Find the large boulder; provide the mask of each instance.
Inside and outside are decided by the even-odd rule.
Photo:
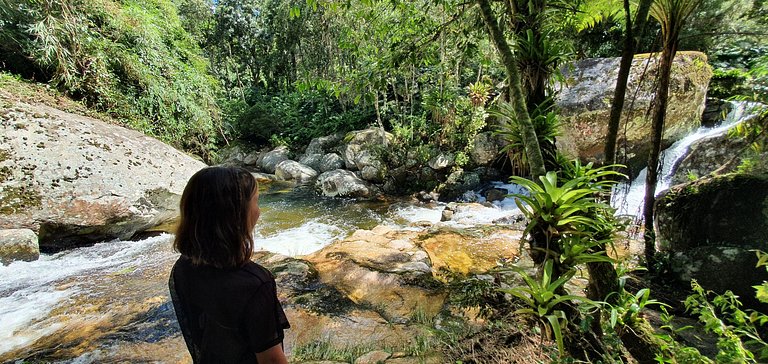
[[[352,172],[345,170],[340,169],[322,173],[318,178],[316,182],[316,189],[326,196],[333,197],[361,198],[365,199],[374,197],[377,192],[374,186],[359,178]]]
[[[317,177],[318,173],[313,168],[292,160],[286,160],[281,162],[276,166],[275,175],[280,180],[289,181],[293,181],[300,184],[311,182]]]
[[[366,166],[381,166],[380,162],[371,151],[375,147],[383,147],[393,140],[393,135],[384,131],[379,128],[370,128],[368,129],[350,132],[345,138],[347,142],[341,148],[341,155],[345,163],[346,169],[354,171],[361,170]]]
[[[33,261],[39,259],[39,252],[38,237],[32,230],[26,229],[0,229],[0,264],[8,264],[13,261]]]
[[[339,169],[343,168],[345,164],[343,159],[338,154],[334,153],[328,153],[323,156],[320,162],[319,169],[320,172],[327,172],[332,170]]]
[[[330,135],[316,138],[311,140],[305,151],[305,155],[314,154],[326,154],[336,150],[344,137],[344,133],[338,133]]]
[[[690,183],[674,186],[658,198],[656,205],[656,235],[661,249],[671,252],[673,269],[681,280],[697,279],[707,289],[717,290],[730,289],[743,298],[754,298],[754,291],[751,287],[767,279],[765,268],[755,268],[756,258],[753,249],[768,251],[768,177],[761,175],[729,174],[704,178]],[[729,274],[738,270],[739,274]]]
[[[561,117],[561,135],[557,140],[559,150],[569,156],[587,161],[602,162],[611,104],[619,67],[619,58],[584,59],[574,64],[572,69],[564,70],[565,81],[562,85],[556,101]],[[698,52],[678,52],[673,64],[663,138],[663,148],[678,140],[699,126],[709,82],[712,74],[705,55]],[[655,80],[658,69],[658,58],[647,55],[637,55],[634,59],[628,82],[627,100],[622,114],[619,137],[619,151],[623,153],[617,160],[625,160],[632,171],[639,171],[645,162],[650,149],[651,119],[646,116],[652,102],[656,88]]]
[[[702,139],[690,145],[686,154],[673,168],[671,183],[674,185],[691,181],[697,178],[705,176],[723,167],[720,173],[728,173],[733,172],[740,163],[741,159],[738,152],[742,150],[746,147],[747,143],[743,138],[731,138],[726,134]]]
[[[57,250],[70,246],[90,243],[114,238],[127,239],[136,233],[177,218],[179,197],[190,176],[206,165],[157,140],[137,132],[91,118],[40,105],[33,105],[11,100],[0,112],[0,228],[26,228],[38,233],[41,250]]]
[[[473,162],[478,165],[486,165],[494,160],[499,154],[502,148],[502,144],[498,137],[492,132],[485,132],[475,135],[474,142],[470,151],[470,156]]]
[[[259,166],[261,169],[263,171],[270,174],[274,174],[276,170],[276,167],[279,163],[290,159],[291,154],[288,148],[284,146],[280,146],[266,153],[262,158]]]
[[[392,322],[406,322],[417,310],[430,319],[442,310],[445,303],[446,293],[441,282],[451,273],[483,273],[497,266],[498,261],[518,258],[517,244],[509,243],[520,238],[520,232],[497,227],[489,228],[482,234],[469,231],[465,234],[449,229],[438,228],[430,230],[394,230],[382,225],[370,230],[358,230],[346,239],[334,243],[305,258],[316,267],[321,282],[337,289],[357,304],[379,308]]]

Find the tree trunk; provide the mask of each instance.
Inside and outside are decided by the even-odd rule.
[[[538,181],[538,177],[545,175],[546,171],[540,146],[526,104],[526,98],[522,90],[521,83],[520,74],[517,64],[510,48],[503,34],[493,13],[488,0],[477,0],[482,16],[493,42],[499,53],[506,72],[509,79],[509,91],[511,102],[523,135],[524,148],[528,159],[531,174],[535,182]]]
[[[654,211],[656,185],[658,180],[659,164],[659,159],[665,116],[667,105],[672,62],[676,52],[677,44],[677,32],[665,35],[664,47],[661,56],[659,67],[659,81],[653,111],[651,148],[648,160],[644,206],[643,212],[644,224],[645,255],[648,269],[654,269],[652,264],[655,253]]]
[[[627,350],[640,364],[651,363],[657,363],[655,357],[664,351],[662,348],[664,344],[660,339],[656,337],[653,329],[649,323],[643,318],[638,318],[637,320],[623,327],[619,334],[621,340]]]
[[[624,0],[627,32],[622,53],[616,86],[612,102],[608,126],[608,130],[604,152],[605,164],[610,165],[616,163],[616,145],[621,116],[625,100],[628,78],[636,49],[644,32],[649,10],[652,0],[641,0],[639,4],[638,10],[634,24],[632,23],[628,0]]]

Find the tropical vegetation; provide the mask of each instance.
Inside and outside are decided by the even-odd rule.
[[[15,78],[46,84],[119,122],[163,140],[210,163],[221,148],[235,141],[273,147],[283,144],[300,151],[316,137],[373,127],[393,133],[394,143],[378,150],[383,161],[398,162],[415,153],[419,167],[442,152],[451,153],[456,170],[464,167],[477,134],[492,130],[505,141],[503,167],[510,180],[528,191],[514,196],[527,220],[523,240],[536,266],[529,270],[500,265],[493,282],[472,277],[457,277],[451,293],[458,304],[475,308],[489,321],[488,330],[522,320],[552,342],[553,361],[628,361],[629,356],[640,362],[707,362],[707,358],[675,340],[676,328],[660,336],[640,314],[645,308],[664,309],[648,288],[630,288],[627,263],[618,259],[613,248],[627,226],[607,203],[613,184],[624,177],[616,155],[616,142],[632,56],[642,52],[661,53],[652,120],[652,152],[648,159],[645,217],[645,268],[654,271],[656,255],[653,228],[655,189],[673,56],[679,50],[706,51],[715,73],[711,95],[722,98],[738,96],[768,103],[768,47],[763,40],[768,32],[768,5],[765,1],[713,0],[507,0],[503,1],[405,0],[376,1],[293,0],[0,0],[0,67],[4,79]],[[622,57],[605,148],[605,167],[568,160],[557,151],[558,111],[555,102],[562,70],[571,61],[593,56]],[[710,293],[694,282],[685,307],[718,341],[718,362],[759,362],[768,356],[763,335],[768,316],[743,308],[735,295]],[[747,140],[750,150],[740,170],[768,170],[762,154],[768,145],[766,112],[732,132]],[[588,298],[573,293],[570,286],[581,269],[589,271]],[[768,302],[766,284],[757,287],[757,300]],[[322,343],[301,350],[324,352]],[[761,268],[768,260],[765,255],[758,255]]]

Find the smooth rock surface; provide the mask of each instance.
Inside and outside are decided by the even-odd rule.
[[[345,170],[340,169],[321,173],[316,182],[316,189],[320,191],[323,195],[330,197],[369,198],[374,197],[376,193],[376,189],[371,185],[358,177],[352,172]]]
[[[619,58],[603,58],[599,59],[587,59],[574,63],[574,70],[564,70],[565,80],[555,102],[560,110],[561,134],[557,139],[558,150],[573,158],[577,157],[585,161],[604,161],[603,153],[611,104],[619,67]],[[678,52],[673,65],[670,83],[669,104],[666,115],[662,149],[699,127],[705,104],[705,98],[712,72],[703,53],[695,52]],[[647,158],[650,146],[651,119],[645,117],[654,97],[655,87],[654,81],[658,66],[658,57],[651,58],[647,55],[637,55],[634,59],[628,83],[627,101],[622,114],[617,150],[622,154],[625,146],[628,153],[619,155],[618,161],[625,160],[632,171],[639,171]]]
[[[14,261],[33,261],[38,259],[40,254],[37,235],[31,229],[0,229],[0,264],[8,264]]]
[[[116,238],[127,239],[136,233],[172,220],[178,215],[179,197],[189,178],[206,165],[155,139],[132,130],[109,124],[93,118],[66,112],[46,106],[13,101],[11,106],[0,111],[0,228],[26,228],[38,233],[41,250],[55,251],[63,248]]]
[[[295,161],[289,160],[284,160],[277,165],[275,169],[275,174],[278,179],[286,181],[294,181],[300,184],[308,183],[314,180],[319,173],[310,167]]]
[[[290,159],[290,152],[288,148],[284,146],[280,146],[266,153],[261,160],[260,166],[261,170],[267,173],[274,174],[277,165],[281,162]]]

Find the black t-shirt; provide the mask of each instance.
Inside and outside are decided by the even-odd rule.
[[[284,337],[283,330],[289,328],[289,323],[277,298],[275,280],[269,271],[254,262],[248,262],[244,267],[233,269],[220,269],[208,266],[194,266],[189,258],[181,256],[173,267],[169,281],[170,292],[174,307],[185,341],[195,363],[256,363],[255,353],[262,352],[282,342]]]

